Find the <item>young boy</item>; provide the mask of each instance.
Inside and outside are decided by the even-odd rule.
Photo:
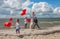
[[[33,28],[35,28],[36,25],[40,30],[40,28],[38,24],[38,20],[36,16],[33,20],[34,24]]]
[[[16,34],[20,34],[20,26],[19,19],[16,19]]]
[[[25,17],[24,24],[26,30],[27,27],[27,17]]]

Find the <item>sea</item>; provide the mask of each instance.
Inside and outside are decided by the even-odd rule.
[[[38,18],[38,25],[41,27],[45,27],[43,28],[50,27],[56,26],[56,27],[60,25],[60,18]],[[9,18],[0,18],[0,29],[5,29],[4,26],[4,22],[10,21],[7,19]],[[24,24],[24,18],[20,18],[19,21],[20,21],[20,25],[22,29],[25,27]],[[13,18],[12,24],[13,28],[12,29],[16,28],[15,27],[16,21],[17,18]],[[27,27],[29,28],[30,24],[29,22]]]

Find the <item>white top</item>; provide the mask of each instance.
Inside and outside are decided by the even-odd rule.
[[[25,18],[24,23],[27,23]]]
[[[33,17],[31,14],[31,22],[33,22],[34,17],[35,19],[35,14]]]
[[[20,29],[20,25],[17,21],[16,24],[16,29]]]

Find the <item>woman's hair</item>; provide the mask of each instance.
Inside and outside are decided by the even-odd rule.
[[[33,12],[32,12],[33,14],[35,13]]]
[[[16,22],[19,22],[19,19],[16,19]]]

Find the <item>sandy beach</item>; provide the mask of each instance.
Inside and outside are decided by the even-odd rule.
[[[19,37],[15,32],[15,29],[10,29],[4,30],[0,30],[0,39],[60,39],[60,27],[59,26],[57,27],[50,27],[46,29],[39,29],[41,30],[35,29],[21,29]]]

